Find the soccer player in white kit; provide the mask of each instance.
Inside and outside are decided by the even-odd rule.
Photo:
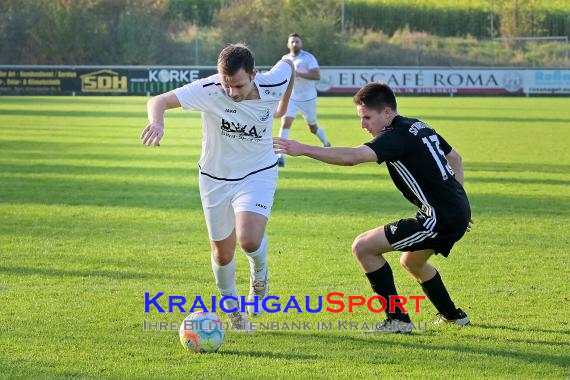
[[[329,147],[331,144],[327,138],[324,130],[317,125],[317,96],[316,83],[320,78],[320,69],[316,58],[310,53],[302,49],[303,45],[300,35],[296,33],[291,33],[288,38],[288,46],[290,53],[283,56],[283,59],[288,59],[292,60],[295,67],[296,77],[293,91],[286,114],[282,117],[279,137],[288,138],[291,126],[296,117],[297,113],[301,112],[311,132],[316,135],[325,147]],[[285,163],[285,157],[279,154],[279,166],[284,167]]]
[[[199,189],[211,245],[211,262],[216,283],[221,295],[235,297],[227,299],[223,306],[233,311],[228,313],[233,328],[238,331],[250,331],[250,325],[246,314],[241,312],[241,304],[235,281],[236,264],[234,255],[237,241],[246,254],[250,264],[250,288],[248,302],[257,296],[259,301],[259,311],[248,305],[247,312],[254,317],[262,313],[261,300],[268,295],[267,246],[265,229],[273,203],[277,177],[277,157],[273,151],[272,138],[273,117],[284,115],[292,91],[295,75],[294,67],[291,61],[282,58],[270,71],[260,74],[255,73],[253,53],[243,44],[233,44],[223,49],[218,57],[217,74],[201,79],[169,92],[151,98],[147,105],[149,123],[141,135],[142,144],[159,146],[164,132],[164,114],[167,109],[181,107],[186,110],[193,110],[202,112],[202,152],[199,162]]]

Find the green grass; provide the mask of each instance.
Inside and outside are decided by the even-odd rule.
[[[162,147],[155,149],[141,146],[137,138],[146,121],[144,97],[0,97],[0,377],[74,377],[313,378],[455,378],[478,377],[561,378],[570,376],[569,278],[570,170],[570,100],[562,98],[400,98],[400,112],[405,115],[420,117],[438,130],[464,157],[466,184],[476,223],[472,232],[459,242],[448,259],[435,256],[434,261],[457,304],[468,312],[473,324],[467,328],[432,327],[409,336],[369,336],[350,331],[308,332],[299,331],[263,332],[249,336],[229,332],[219,354],[193,355],[181,349],[176,332],[142,332],[143,321],[182,321],[184,314],[143,313],[144,292],[187,296],[216,294],[210,267],[208,240],[197,190],[196,162],[200,152],[201,131],[198,114],[170,111]],[[331,291],[371,296],[367,282],[351,256],[351,242],[360,232],[414,213],[414,209],[396,192],[384,166],[333,167],[303,158],[288,158],[286,169],[281,171],[275,205],[268,229],[272,293],[281,296],[324,295]],[[357,145],[370,139],[360,128],[350,98],[320,98],[319,119],[334,145]],[[373,321],[379,318],[361,308],[353,314],[278,314],[262,316],[262,321],[299,322]],[[420,287],[398,266],[398,253],[388,254],[401,295],[422,294]],[[238,253],[238,287],[243,295],[247,290],[247,260]],[[313,143],[318,142],[297,119],[291,137]],[[426,301],[412,320],[422,322],[434,319],[435,309]]]

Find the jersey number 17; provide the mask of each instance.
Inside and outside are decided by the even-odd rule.
[[[454,171],[450,166],[446,158],[444,153],[441,149],[439,140],[437,135],[430,135],[428,140],[428,137],[423,137],[422,141],[428,148],[437,165],[442,176],[443,180],[447,180],[449,175],[454,176]]]

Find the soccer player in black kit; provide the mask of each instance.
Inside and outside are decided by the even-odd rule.
[[[419,208],[415,217],[399,220],[360,234],[353,243],[352,250],[357,261],[366,275],[374,292],[388,300],[390,295],[397,295],[391,267],[383,257],[384,253],[397,250],[403,252],[400,261],[401,266],[416,279],[439,313],[437,323],[468,324],[469,320],[465,312],[455,306],[437,270],[426,262],[434,254],[448,256],[453,246],[470,228],[472,222],[469,202],[463,187],[463,167],[460,155],[430,126],[417,119],[403,117],[398,114],[395,95],[388,85],[381,83],[370,83],[359,90],[354,97],[362,127],[373,136],[373,140],[358,147],[339,147],[327,148],[301,144],[293,140],[274,138],[274,146],[277,153],[283,153],[293,156],[305,156],[331,164],[351,166],[366,162],[386,163],[392,180],[404,197]],[[391,314],[386,307],[387,318],[377,331],[382,332],[410,332],[412,328],[410,317],[398,308]]]

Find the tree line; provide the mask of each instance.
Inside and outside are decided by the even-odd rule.
[[[288,33],[298,32],[302,35],[307,49],[313,52],[323,65],[454,64],[501,64],[501,46],[476,46],[475,41],[493,36],[550,35],[568,35],[570,13],[541,9],[535,0],[495,0],[497,13],[493,14],[476,9],[456,7],[435,9],[428,6],[410,7],[395,2],[318,0],[12,0],[2,0],[0,4],[0,64],[187,65],[213,65],[219,50],[228,43],[241,41],[251,45],[259,65],[271,65],[285,53]],[[466,54],[459,50],[471,45],[479,52]],[[441,51],[432,52],[434,40]],[[482,47],[497,57],[489,59],[487,51],[480,51]],[[503,64],[517,64],[511,60]],[[553,55],[546,50],[544,56]]]

